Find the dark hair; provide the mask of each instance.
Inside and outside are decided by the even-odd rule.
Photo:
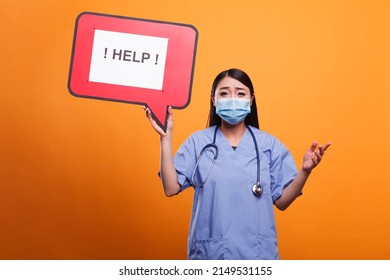
[[[237,80],[249,88],[251,96],[253,96],[253,100],[251,108],[251,113],[246,116],[245,120],[245,124],[253,126],[259,129],[256,101],[254,94],[254,88],[250,78],[244,71],[235,68],[231,68],[231,69],[223,71],[217,75],[213,82],[211,91],[211,95],[214,95],[216,90],[217,86],[222,79],[226,77],[230,77]],[[210,108],[208,120],[208,127],[215,125],[221,125],[221,119],[216,113],[216,109],[214,105],[212,100],[210,98]]]

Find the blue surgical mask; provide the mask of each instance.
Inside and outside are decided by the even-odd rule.
[[[223,120],[232,125],[238,124],[240,122],[251,112],[250,105],[250,99],[222,98],[224,99],[216,99],[216,114],[222,118]]]

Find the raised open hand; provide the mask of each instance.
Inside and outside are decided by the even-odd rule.
[[[304,156],[303,161],[302,169],[306,171],[307,172],[311,172],[311,170],[317,166],[321,161],[325,152],[329,147],[331,144],[331,142],[329,142],[324,145],[319,145],[315,140]]]

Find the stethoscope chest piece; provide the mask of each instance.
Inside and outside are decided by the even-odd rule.
[[[263,187],[259,184],[261,183],[257,183],[252,186],[252,190],[253,194],[257,197],[260,197],[263,191]]]

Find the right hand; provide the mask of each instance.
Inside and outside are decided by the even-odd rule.
[[[153,118],[151,111],[148,107],[144,106],[143,106],[146,116],[154,129],[162,138],[173,135],[172,134],[173,126],[173,115],[172,108],[170,105],[168,108],[167,123],[167,127],[166,132],[161,128]]]

